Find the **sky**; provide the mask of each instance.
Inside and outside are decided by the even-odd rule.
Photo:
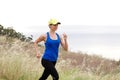
[[[112,32],[119,33],[120,31],[120,1],[118,0],[0,0],[0,24],[6,27],[13,27],[16,31],[21,32],[25,32],[23,33],[30,32],[38,32],[39,30],[44,31],[48,30],[48,22],[50,18],[55,18],[63,24],[59,26],[63,26],[63,27],[59,29],[66,31],[79,32],[87,32],[94,33],[101,32],[99,33],[108,32]],[[75,26],[76,25],[78,26]],[[96,30],[93,30],[94,29]]]

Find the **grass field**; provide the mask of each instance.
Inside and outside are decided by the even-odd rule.
[[[59,73],[60,79],[61,80],[120,80],[120,62],[103,58],[101,56],[93,55],[88,55],[84,53],[80,52],[77,53],[73,52],[67,52],[60,48],[60,53],[58,61],[56,65],[56,67]],[[41,64],[40,59],[37,59],[35,55],[36,55],[33,43],[23,42],[20,41],[15,39],[6,39],[5,37],[1,36],[0,39],[0,80],[38,80],[38,79],[41,75],[44,69]],[[42,53],[44,49],[45,48],[41,46],[39,49],[41,52]],[[52,80],[51,76],[48,76],[50,77],[46,80]]]

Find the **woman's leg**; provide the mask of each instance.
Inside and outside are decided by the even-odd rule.
[[[56,62],[51,62],[47,60],[43,59],[42,60],[42,64],[45,69],[42,76],[39,80],[46,80],[49,75],[51,74],[53,78],[53,80],[58,80],[59,78],[58,72],[57,71],[55,67]]]
[[[54,66],[51,67],[51,73],[50,73],[52,76],[53,80],[58,80],[59,78],[58,72],[57,71],[55,67],[56,61],[52,62]]]
[[[43,65],[44,69],[43,73],[39,80],[46,80],[50,74],[50,70],[47,68],[45,67],[49,64],[45,61],[47,60],[42,59],[41,64],[42,62],[42,67]]]

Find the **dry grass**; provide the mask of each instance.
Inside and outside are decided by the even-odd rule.
[[[94,73],[99,75],[99,74],[103,73],[102,74],[112,73],[119,72],[115,70],[119,68],[118,62],[117,61],[103,58],[101,56],[93,55],[88,55],[84,53],[84,54],[80,52],[79,53],[71,52],[66,52],[62,50],[61,51],[62,54],[60,54],[60,61],[63,60],[68,63],[69,63],[69,65],[73,67],[74,69],[74,67],[78,67],[80,70]]]
[[[56,67],[58,71],[60,76],[60,80],[120,80],[120,69],[119,62],[103,58],[99,56],[95,55],[89,55],[81,53],[82,52],[77,53],[71,52],[67,52],[61,49],[60,50],[60,56],[57,64]],[[38,80],[38,79],[41,75],[43,71],[43,68],[40,63],[40,59],[39,61],[35,56],[35,50],[33,44],[33,43],[22,42],[18,40],[14,39],[11,39],[9,40],[4,37],[0,37],[0,80]],[[43,47],[39,47],[39,49],[42,53],[44,48]],[[52,80],[50,76],[48,80]]]

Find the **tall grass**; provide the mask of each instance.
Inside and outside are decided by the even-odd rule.
[[[120,67],[117,63],[117,61],[105,59],[99,56],[93,55],[90,56],[90,55],[80,53],[68,52],[63,51],[65,50],[60,49],[60,56],[56,65],[56,67],[59,73],[60,79],[61,80],[120,80]],[[15,39],[11,40],[6,40],[6,38],[4,37],[0,37],[0,80],[38,80],[42,73],[44,69],[41,64],[40,59],[37,59],[35,56],[35,51],[34,47],[32,43],[22,42],[18,40]],[[43,51],[43,47],[39,47],[39,49],[42,53]],[[49,76],[48,80],[52,80],[51,76]]]

